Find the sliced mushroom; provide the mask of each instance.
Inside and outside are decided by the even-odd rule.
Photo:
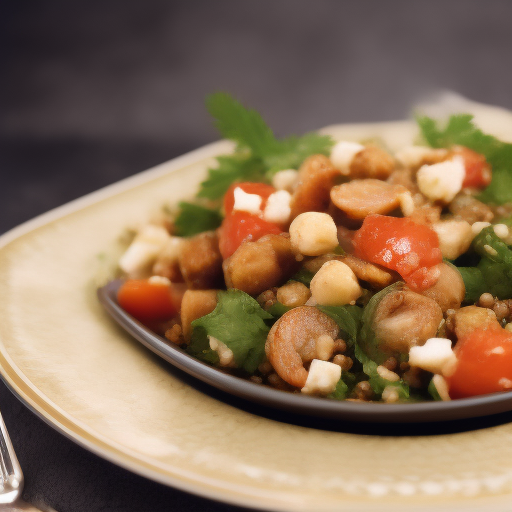
[[[411,347],[417,345],[423,345],[427,339],[434,337],[443,318],[443,313],[440,307],[433,299],[404,288],[391,291],[383,297],[376,309],[372,326],[380,348],[386,352],[395,353],[408,353]]]
[[[388,179],[395,167],[395,162],[392,156],[382,149],[376,146],[366,146],[363,150],[357,153],[354,157],[350,165],[350,178],[372,178],[382,180]]]
[[[346,255],[348,256],[338,258],[343,262],[349,267],[350,267],[359,280],[365,281],[373,288],[378,290],[382,289],[399,279],[399,276],[395,273],[366,261],[360,259],[351,255]]]
[[[440,274],[436,283],[431,287],[422,292],[422,295],[432,298],[441,308],[443,313],[450,309],[458,309],[464,299],[465,293],[465,286],[461,274],[452,266],[445,263],[438,264]]]
[[[326,157],[322,155],[314,155],[305,160],[299,170],[299,180],[291,200],[291,220],[302,213],[311,211],[326,212],[328,208],[330,200],[330,191],[336,181],[340,176],[340,171],[334,167],[331,161]]]
[[[392,185],[379,180],[369,179],[355,180],[339,185],[333,187],[330,194],[333,204],[352,218],[358,219],[362,219],[371,214],[385,214],[394,210],[400,206],[401,194],[407,191],[402,185]]]
[[[292,385],[301,388],[305,385],[308,373],[303,364],[319,357],[318,350],[325,352],[326,340],[332,339],[332,350],[334,350],[334,341],[337,337],[339,330],[334,320],[314,307],[302,306],[293,309],[284,314],[274,325],[268,335],[265,347],[265,351],[269,361],[277,373],[283,380]],[[325,354],[321,354],[321,358],[325,360]]]

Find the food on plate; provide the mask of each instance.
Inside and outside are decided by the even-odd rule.
[[[328,136],[314,133],[278,140],[256,111],[249,110],[225,93],[209,96],[207,106],[223,136],[236,142],[235,153],[219,157],[192,202],[181,202],[171,217],[142,226],[118,263],[124,279],[118,293],[118,304],[138,320],[198,359],[251,381],[286,391],[343,400],[391,403],[455,399],[512,390],[512,152],[512,146],[482,132],[467,114],[452,116],[444,126],[428,117],[417,118],[422,143],[393,152],[376,142],[333,140]]]

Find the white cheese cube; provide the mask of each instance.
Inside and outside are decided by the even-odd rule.
[[[132,274],[142,270],[155,261],[159,254],[171,238],[166,229],[160,226],[150,225],[146,225],[141,229],[119,261],[119,265],[122,270],[128,274]]]
[[[240,211],[244,211],[253,214],[259,214],[261,206],[262,201],[262,197],[257,194],[252,194],[246,193],[241,187],[236,187],[234,191],[234,203],[233,210]]]
[[[461,157],[457,156],[452,159],[431,165],[424,165],[418,170],[417,177],[418,186],[421,192],[432,201],[442,201],[446,203],[450,202],[462,188],[462,184],[465,177],[465,164]]]
[[[503,224],[497,224],[493,226],[493,229],[496,235],[500,238],[504,240],[508,238],[509,236],[509,229],[507,225]]]
[[[404,216],[411,216],[415,210],[415,206],[413,198],[411,192],[407,191],[406,192],[402,192],[399,196],[400,207]]]
[[[444,401],[450,401],[451,399],[449,395],[449,390],[448,383],[442,375],[437,374],[433,376],[432,381],[440,397]]]
[[[312,297],[317,304],[324,305],[340,306],[353,303],[361,296],[362,290],[354,273],[350,267],[341,261],[333,260],[323,264],[311,281],[310,286]]]
[[[456,356],[452,349],[452,344],[451,340],[444,338],[429,338],[423,346],[412,346],[409,352],[409,365],[421,368],[427,371],[445,376],[450,376],[455,369],[457,361]]]
[[[272,185],[278,190],[286,190],[290,192],[293,191],[298,181],[298,171],[291,169],[287,169],[276,172],[272,179]]]
[[[436,222],[431,226],[438,236],[441,250],[443,257],[452,261],[467,251],[474,237],[471,225],[467,221],[461,220],[448,220]]]
[[[305,384],[301,391],[302,393],[309,394],[327,395],[335,390],[337,384],[341,377],[342,370],[340,366],[330,362],[317,359],[313,359],[311,363],[307,379]]]
[[[269,196],[267,202],[263,215],[263,219],[268,222],[282,224],[288,222],[291,212],[290,204],[292,196],[287,190],[279,190]]]
[[[331,216],[325,213],[317,212],[306,212],[297,216],[292,222],[289,229],[291,243],[294,250],[303,255],[310,256],[319,256],[332,251],[338,246],[337,228],[335,223]]]
[[[476,222],[471,225],[473,236],[477,236],[482,230],[491,225],[489,222]]]
[[[350,166],[356,154],[363,150],[365,147],[358,143],[346,141],[342,141],[335,144],[331,150],[330,159],[334,166],[341,171],[342,174],[348,175],[350,171]]]

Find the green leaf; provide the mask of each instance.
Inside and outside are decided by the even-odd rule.
[[[301,137],[292,136],[278,142],[278,145],[273,153],[267,154],[264,158],[265,165],[270,170],[268,175],[272,176],[276,172],[283,169],[297,169],[306,158],[314,154],[321,154],[328,155],[334,143],[332,139],[328,136],[320,135],[316,133],[308,133]]]
[[[507,277],[512,277],[512,251],[505,242],[498,237],[494,231],[493,226],[485,227],[473,240],[473,247],[477,253],[495,263],[503,264],[507,275]]]
[[[378,374],[377,367],[379,366],[376,362],[366,355],[360,346],[356,343],[355,348],[355,358],[362,364],[364,373],[368,375],[371,388],[376,395],[381,395],[386,387],[391,386],[395,388],[398,393],[400,400],[407,400],[410,398],[409,387],[403,380],[395,381],[389,381],[383,378]]]
[[[214,230],[219,227],[222,221],[222,217],[218,211],[203,207],[199,205],[186,202],[180,202],[179,205],[180,211],[175,221],[176,234],[179,236],[191,236],[206,231]]]
[[[338,400],[344,400],[348,397],[349,387],[344,381],[342,377],[338,382],[334,391],[328,395],[328,398],[330,398]]]
[[[435,382],[432,378],[428,386],[428,392],[433,399],[433,400],[438,401],[442,401],[442,399],[434,383]]]
[[[512,298],[512,278],[510,274],[510,268],[504,263],[498,263],[486,258],[482,258],[477,267],[481,273],[484,284],[484,288],[482,293],[487,292],[501,300]]]
[[[218,296],[218,304],[213,312],[192,322],[193,329],[202,327],[208,336],[212,336],[226,344],[233,353],[236,366],[252,374],[264,358],[264,348],[269,328],[264,321],[273,318],[271,314],[263,310],[255,299],[240,290],[233,289],[226,291],[219,291]]]
[[[475,303],[479,298],[488,288],[482,274],[481,270],[475,267],[456,267],[458,271],[461,275],[465,286],[465,293],[464,302],[471,303]]]
[[[417,121],[423,137],[429,145],[435,148],[447,148],[454,145],[462,145],[484,155],[486,159],[492,168],[493,176],[491,184],[480,194],[479,199],[487,203],[502,204],[512,201],[512,144],[503,142],[493,136],[484,133],[472,123],[473,116],[465,114],[451,116],[445,128],[441,129],[435,121],[427,117],[418,117]]]
[[[269,313],[276,319],[280,317],[290,310],[292,309],[292,307],[283,305],[283,304],[279,302],[275,302],[267,311]]]
[[[308,270],[303,267],[290,279],[293,281],[297,281],[309,287],[312,279],[313,279],[314,275],[314,273]]]
[[[473,248],[477,254],[482,257],[476,267],[458,267],[457,269],[463,278],[466,290],[464,302],[475,303],[482,294],[487,292],[500,299],[506,299],[512,297],[512,251],[508,245],[496,235],[491,225],[480,232],[473,241]]]
[[[214,365],[218,364],[219,360],[218,354],[210,348],[209,342],[206,331],[204,328],[198,326],[193,328],[191,339],[186,349],[187,353],[204,362]]]
[[[213,200],[222,198],[232,183],[239,181],[264,181],[265,170],[261,161],[255,159],[246,155],[234,154],[236,155],[223,156],[217,157],[218,166],[209,170],[207,179],[201,183],[200,190],[196,196]]]
[[[254,157],[262,157],[276,152],[278,143],[272,131],[256,111],[247,109],[240,103],[227,93],[219,92],[206,97],[206,105],[209,112],[215,119],[215,124],[222,136],[250,149]]]
[[[490,184],[478,197],[479,200],[485,203],[497,204],[499,205],[512,202],[512,171],[508,168],[495,168],[492,173],[492,180]]]
[[[231,184],[237,181],[269,181],[274,173],[280,170],[299,167],[305,158],[316,153],[328,154],[333,143],[330,137],[314,133],[310,133],[300,137],[293,136],[282,140],[277,140],[272,131],[256,111],[247,109],[239,102],[226,93],[219,92],[207,97],[206,103],[210,114],[214,117],[216,126],[224,137],[232,140],[237,143],[237,149],[234,155],[217,158],[219,164],[217,168],[210,169],[208,177],[201,185],[198,197],[204,197],[210,199],[220,199]]]
[[[356,343],[361,322],[362,310],[359,306],[317,306],[318,309],[336,321],[341,331],[348,336],[347,342],[347,346],[351,347]]]
[[[333,399],[338,400],[345,400],[349,396],[359,379],[356,375],[350,372],[343,370],[342,375],[336,386],[336,389],[330,394],[326,397]]]

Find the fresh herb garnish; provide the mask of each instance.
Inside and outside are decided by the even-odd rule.
[[[218,210],[209,209],[199,205],[186,202],[180,202],[179,204],[180,212],[175,220],[174,224],[176,229],[176,235],[181,236],[192,236],[207,231],[213,230],[219,227],[222,221],[222,217]]]
[[[297,281],[309,287],[312,279],[313,279],[314,275],[314,273],[310,271],[303,267],[290,279],[293,281]]]
[[[357,306],[316,306],[319,310],[330,317],[335,320],[342,332],[347,335],[347,346],[352,347],[356,343],[361,323],[362,309]]]
[[[236,366],[252,374],[264,359],[264,348],[269,329],[264,320],[273,319],[272,315],[263,310],[255,299],[240,290],[233,289],[218,292],[218,304],[213,312],[193,321],[193,338],[197,329],[201,329],[204,333],[199,332],[199,336],[212,336],[227,345],[233,353]],[[200,348],[204,350],[204,343]]]
[[[417,121],[423,137],[430,146],[436,148],[447,148],[453,145],[461,145],[484,155],[487,161],[492,167],[493,178],[491,184],[480,194],[479,199],[486,203],[501,204],[512,202],[512,144],[503,142],[493,136],[484,133],[473,124],[473,115],[467,114],[452,115],[444,129],[440,128],[435,120],[425,116],[418,117]]]
[[[201,185],[198,196],[210,199],[220,199],[233,182],[241,180],[266,181],[269,174],[281,169],[296,168],[310,155],[319,153],[328,154],[333,144],[331,137],[310,133],[300,137],[290,137],[280,140],[275,137],[272,131],[256,111],[247,109],[240,103],[228,94],[220,92],[208,96],[206,101],[207,109],[214,118],[216,126],[224,137],[233,140],[237,145],[234,155],[218,157],[219,166],[209,170],[209,176]]]

